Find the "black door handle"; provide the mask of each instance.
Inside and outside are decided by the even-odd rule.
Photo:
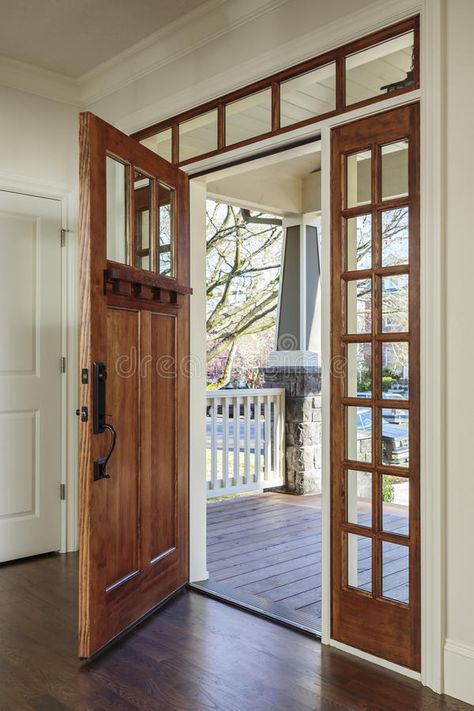
[[[106,422],[106,392],[107,370],[105,362],[95,362],[93,368],[94,399],[93,408],[93,428],[94,434],[100,434],[108,430],[111,432],[111,442],[107,455],[94,461],[94,480],[110,478],[110,474],[106,470],[107,464],[114,450],[116,443],[117,433],[113,425]]]
[[[111,442],[109,450],[106,457],[100,458],[94,461],[94,480],[105,479],[110,478],[110,474],[107,471],[107,464],[115,448],[116,443],[117,433],[113,425],[105,422],[104,426],[104,432],[107,428],[111,433]]]

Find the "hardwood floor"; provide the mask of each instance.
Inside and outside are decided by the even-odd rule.
[[[319,495],[302,497],[270,492],[262,494],[207,504],[207,554],[210,579],[204,587],[267,612],[273,611],[276,616],[316,631],[321,630],[321,499]],[[407,548],[396,546],[384,559],[384,595],[406,602],[408,591],[408,569]],[[357,564],[357,582],[362,589],[370,589],[372,568],[370,541],[367,537],[367,542],[360,546]],[[388,530],[406,533],[407,519],[402,507],[384,504],[384,524]],[[370,509],[359,511],[359,523],[370,526]]]
[[[316,641],[301,634],[189,591],[183,592],[166,607],[92,662],[80,663],[76,656],[76,578],[77,559],[75,555],[52,555],[0,566],[0,711],[62,711],[102,711],[128,709],[152,711],[299,711],[364,709],[372,711],[460,710],[472,708],[466,704],[437,696],[417,683],[355,659],[341,652],[324,648]]]

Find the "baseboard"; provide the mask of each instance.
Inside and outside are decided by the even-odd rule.
[[[444,648],[444,673],[445,681],[444,688],[445,694],[454,697],[470,704],[474,704],[474,647],[460,643],[454,640],[447,639]]]

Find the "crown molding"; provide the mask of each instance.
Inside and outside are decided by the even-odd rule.
[[[242,86],[242,77],[245,77],[245,85],[351,41],[422,11],[427,0],[377,0],[361,10],[357,11],[326,25],[318,27],[271,50],[212,77],[180,92],[175,93],[172,97],[159,98],[145,107],[119,120],[117,125],[125,132],[132,133],[239,88]],[[281,0],[268,5],[267,13],[285,4],[289,0]]]
[[[201,6],[76,79],[0,55],[0,85],[23,91],[55,101],[85,108],[149,75],[261,17],[270,14],[285,5],[291,6],[291,0],[241,0],[237,3],[226,0],[209,0]],[[120,127],[132,132],[242,86],[243,75],[246,84],[375,30],[421,10],[425,0],[378,0],[365,8],[289,41],[270,51],[202,82],[163,100],[163,97],[120,121]]]
[[[67,76],[25,63],[0,55],[0,85],[6,87],[22,91],[55,101],[72,105],[80,106],[81,102],[79,87],[76,80]]]
[[[209,0],[205,4],[187,14],[80,77],[78,81],[83,103],[87,106],[168,65],[248,23],[273,11],[291,0],[241,0],[237,3],[226,0]]]

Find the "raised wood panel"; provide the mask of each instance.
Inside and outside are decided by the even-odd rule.
[[[157,562],[162,556],[170,554],[176,548],[176,495],[177,487],[176,464],[176,451],[177,443],[176,418],[177,414],[176,401],[177,347],[176,317],[165,314],[142,312],[142,440],[148,444],[142,448],[142,471],[143,565]]]
[[[138,450],[140,442],[139,391],[139,377],[138,360],[140,356],[139,331],[139,312],[108,308],[107,313],[107,362],[108,366],[107,391],[108,420],[112,422],[118,433],[116,446],[108,464],[110,475],[106,489],[107,525],[114,528],[108,531],[108,540],[106,585],[108,589],[136,572],[139,566],[139,463]],[[103,438],[104,455],[109,444],[110,433],[106,432],[99,436]]]

